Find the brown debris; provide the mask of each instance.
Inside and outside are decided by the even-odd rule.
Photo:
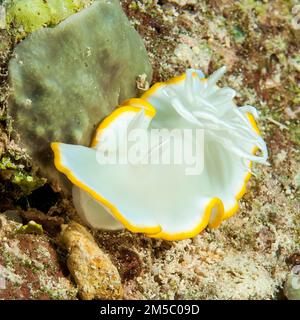
[[[117,252],[115,256],[115,260],[122,279],[123,281],[128,280],[130,280],[136,277],[141,273],[142,269],[142,263],[141,258],[140,258],[138,253],[132,249],[125,247],[121,247]]]
[[[48,216],[42,212],[38,210],[34,209],[29,209],[31,210],[24,211],[20,211],[20,213],[23,219],[27,222],[32,221],[32,220],[41,225],[42,225],[43,229],[51,235],[54,236],[58,234],[61,230],[61,225],[64,224],[64,220],[62,217],[54,216]]]
[[[294,265],[292,266],[299,265],[300,265],[300,252],[296,252],[292,254],[287,258],[286,262],[289,264]]]

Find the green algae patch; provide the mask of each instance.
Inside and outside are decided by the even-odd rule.
[[[144,45],[139,35],[131,26],[118,1],[114,0],[108,0],[95,1],[92,5],[68,18],[53,28],[43,28],[32,33],[17,46],[14,51],[14,56],[9,65],[9,77],[12,93],[9,100],[8,113],[13,120],[13,128],[20,136],[21,146],[25,147],[34,164],[41,169],[41,173],[54,183],[63,184],[64,178],[58,174],[53,165],[53,159],[50,143],[54,141],[84,145],[89,145],[95,129],[100,121],[122,102],[127,99],[138,95],[136,81],[140,75],[146,74],[147,80],[151,81],[152,71]]]
[[[22,226],[16,231],[17,233],[26,234],[38,234],[40,235],[44,233],[42,225],[38,224],[34,221],[29,221],[28,224]]]
[[[245,39],[245,37],[246,37],[244,32],[240,26],[236,25],[237,26],[233,26],[232,30],[232,34],[234,38],[234,40],[238,43],[243,43]]]
[[[33,191],[37,189],[45,184],[47,180],[45,178],[41,178],[33,175],[26,172],[16,171],[16,173],[15,171],[11,180],[12,183],[18,185],[24,194],[29,195]]]
[[[24,38],[27,34],[46,26],[54,26],[80,10],[90,5],[92,1],[90,0],[5,0],[6,12],[6,23],[9,30],[12,33],[18,38]]]
[[[29,195],[33,191],[42,186],[46,183],[46,179],[38,176],[31,172],[31,173],[26,170],[24,165],[17,163],[20,161],[17,159],[13,159],[9,156],[3,156],[0,160],[0,189],[6,189],[5,184],[8,182],[13,185],[17,186],[21,192],[22,195]]]

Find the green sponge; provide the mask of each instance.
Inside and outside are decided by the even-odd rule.
[[[100,0],[95,2],[90,6],[71,16],[53,28],[42,28],[32,33],[15,47],[13,58],[9,64],[9,73],[11,92],[8,108],[8,113],[13,120],[13,127],[20,135],[22,146],[26,148],[34,163],[42,170],[42,174],[55,184],[62,182],[63,178],[58,178],[58,173],[54,167],[50,143],[54,141],[84,145],[88,146],[99,122],[117,106],[125,100],[139,95],[136,85],[137,77],[145,73],[149,82],[151,82],[152,70],[142,39],[130,24],[120,5],[118,0]]]

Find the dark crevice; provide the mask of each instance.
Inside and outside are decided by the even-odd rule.
[[[45,213],[47,213],[51,207],[55,205],[60,198],[60,193],[54,192],[50,185],[49,184],[45,184],[45,185],[39,188],[34,191],[28,196],[22,197],[18,200],[17,201],[17,205],[19,205],[23,210],[27,210],[31,208],[34,208],[41,211]]]

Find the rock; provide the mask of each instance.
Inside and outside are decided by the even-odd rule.
[[[9,100],[8,113],[14,121],[13,128],[21,135],[21,145],[26,148],[34,163],[54,185],[61,184],[69,185],[63,175],[57,172],[53,164],[53,155],[49,144],[54,141],[83,145],[89,145],[95,129],[99,122],[124,100],[137,96],[138,92],[136,85],[136,81],[139,75],[146,74],[147,80],[151,81],[152,71],[144,45],[137,32],[133,29],[121,8],[118,0],[97,0],[90,6],[71,16],[55,27],[40,29],[32,33],[15,48],[14,56],[9,65],[9,79],[12,93]]]
[[[82,226],[76,222],[72,222],[63,228],[60,240],[62,244],[66,247],[69,253],[67,264],[69,269],[77,284],[80,297],[85,300],[98,299],[120,299],[123,295],[123,289],[121,283],[121,279],[117,269],[112,263],[107,255],[100,249],[90,233]]]
[[[21,299],[76,299],[77,291],[71,281],[66,277],[61,258],[57,253],[51,239],[44,235],[20,234],[15,232],[21,225],[11,220],[7,220],[4,214],[0,214],[0,300]]]
[[[9,220],[14,221],[18,223],[22,223],[22,218],[20,214],[20,211],[18,210],[7,210],[2,213],[8,221]]]
[[[286,282],[284,288],[284,293],[288,300],[300,300],[300,265],[295,265],[289,275],[287,277]]]
[[[38,210],[34,209],[32,209],[25,211],[21,211],[21,215],[23,219],[27,222],[31,221],[32,220],[41,225],[46,232],[53,236],[57,235],[61,230],[61,225],[65,224],[64,223],[64,219],[62,217],[54,216],[48,216],[42,212]]]

